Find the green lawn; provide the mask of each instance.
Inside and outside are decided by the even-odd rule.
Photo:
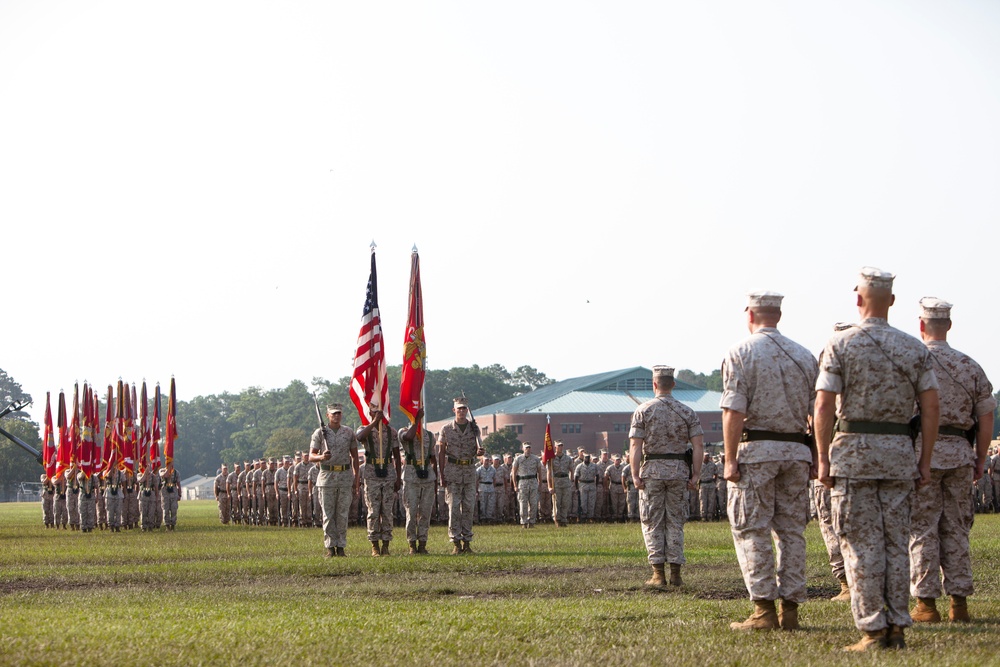
[[[429,557],[407,557],[402,529],[398,529],[391,558],[370,558],[363,530],[350,529],[346,559],[323,559],[321,530],[220,526],[213,502],[181,502],[177,532],[78,533],[42,529],[40,508],[33,504],[0,504],[0,665],[55,664],[79,665],[320,664],[552,665],[571,664],[708,664],[713,665],[817,664],[1000,665],[1000,515],[977,515],[972,539],[978,594],[969,601],[976,622],[966,626],[945,624],[917,627],[908,633],[908,651],[857,656],[844,655],[839,648],[858,639],[847,605],[826,600],[839,589],[830,575],[817,525],[808,526],[810,602],[801,608],[802,632],[745,635],[729,631],[728,622],[745,618],[750,609],[726,524],[689,524],[686,535],[685,587],[667,592],[644,591],[642,582],[650,575],[638,525],[540,526],[534,531],[492,526],[476,527],[475,556],[451,557],[444,527],[432,526]]]

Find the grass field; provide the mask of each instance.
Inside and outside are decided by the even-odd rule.
[[[977,515],[973,536],[977,595],[969,600],[975,622],[962,627],[946,623],[917,627],[908,633],[908,651],[857,656],[842,654],[841,647],[858,639],[847,605],[826,600],[837,591],[816,524],[809,525],[808,603],[801,607],[802,632],[743,635],[728,630],[728,622],[745,618],[751,610],[726,524],[689,524],[686,533],[685,587],[656,593],[641,586],[649,573],[638,525],[540,526],[532,532],[505,526],[477,527],[473,556],[451,557],[444,527],[432,526],[429,556],[407,557],[401,528],[391,558],[370,558],[362,528],[350,529],[346,559],[323,559],[320,530],[220,526],[212,501],[181,502],[177,532],[83,533],[45,530],[36,504],[0,504],[0,665],[60,664],[73,665],[347,664],[526,665],[603,664],[617,665],[700,664],[712,665],[817,664],[1000,665],[1000,515]]]

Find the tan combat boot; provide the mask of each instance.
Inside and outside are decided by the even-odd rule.
[[[780,627],[783,630],[790,631],[799,629],[798,616],[798,611],[799,603],[782,599],[778,618]]]
[[[872,650],[878,650],[886,647],[886,629],[875,631],[865,631],[861,640],[855,644],[843,648],[844,651],[853,652],[866,652]]]
[[[746,631],[769,630],[778,629],[780,626],[779,621],[773,600],[754,600],[755,610],[744,622],[733,622],[729,625],[732,630]]]
[[[454,544],[453,550],[451,555],[460,555],[463,551],[462,544],[460,540],[453,540],[453,546]]]
[[[664,570],[664,564],[652,564],[653,576],[645,582],[645,586],[656,587],[661,587],[666,585],[666,580]]]
[[[386,556],[390,555],[389,544],[391,543],[387,540],[382,540],[381,555]]]
[[[462,553],[467,554],[473,554],[474,552],[471,548],[470,542],[468,541],[463,541]]]
[[[334,549],[332,548],[325,548],[324,558],[330,558],[334,556]]]
[[[917,604],[911,611],[911,616],[914,622],[925,623],[936,623],[941,621],[941,617],[936,607],[936,600],[933,598],[922,598],[917,598]]]
[[[968,623],[971,619],[968,611],[967,602],[967,598],[964,596],[951,595],[951,603],[949,611],[949,620],[953,622],[959,622]]]
[[[409,546],[409,550],[408,555],[415,555],[418,553],[416,541],[410,541],[408,542]]]
[[[842,578],[838,580],[840,584],[840,592],[831,598],[831,601],[845,601],[850,602],[851,597],[850,593],[850,589],[846,578]]]
[[[372,550],[371,555],[374,557],[378,557],[382,554],[377,540],[372,540],[371,542],[372,546]]]
[[[670,573],[669,584],[672,586],[682,586],[683,582],[681,578],[681,565],[672,563],[670,566]]]
[[[428,554],[428,551],[426,549],[426,540],[419,540],[417,547],[417,554]]]
[[[905,649],[906,647],[904,636],[904,628],[894,625],[889,627],[886,638],[885,648],[900,649]]]

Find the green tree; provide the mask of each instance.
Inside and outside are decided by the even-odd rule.
[[[11,500],[15,498],[21,482],[38,482],[43,469],[29,453],[3,436],[0,436],[0,498]],[[2,428],[40,452],[42,447],[37,423],[19,418],[5,418],[0,421]]]
[[[264,455],[268,457],[280,457],[286,455],[293,455],[297,451],[308,451],[311,433],[301,428],[280,427],[273,430],[267,440]]]
[[[7,407],[11,402],[20,402],[31,403],[32,399],[29,393],[23,391],[22,387],[2,369],[0,369],[0,402],[2,402],[1,408]],[[8,417],[13,417],[28,418],[25,412],[16,412],[8,415]]]
[[[722,383],[721,370],[715,370],[710,374],[696,373],[687,369],[680,369],[676,374],[677,380],[683,382],[708,390],[722,392]]]
[[[502,455],[507,453],[516,454],[521,452],[521,443],[513,429],[503,428],[487,435],[483,440],[483,447],[487,454],[491,455]]]

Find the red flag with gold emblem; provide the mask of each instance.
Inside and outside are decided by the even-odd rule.
[[[82,419],[82,429],[79,466],[84,475],[88,480],[93,472],[93,459],[94,453],[92,403],[91,399],[89,386],[85,382],[83,392]]]
[[[154,402],[151,432],[151,437],[149,457],[151,468],[155,472],[159,467],[161,462],[159,453],[161,433],[160,428],[160,409],[161,397],[159,384],[157,383],[154,393]]]
[[[424,334],[423,307],[420,273],[419,256],[415,245],[411,257],[411,271],[409,287],[409,299],[407,323],[404,340],[399,399],[400,409],[412,422],[416,422],[416,415],[423,405],[423,393],[426,371],[426,346]]]
[[[71,448],[71,444],[70,425],[67,418],[65,395],[61,389],[60,393],[57,420],[58,418],[59,437],[56,458],[55,472],[54,477],[57,479],[63,476],[66,470],[70,467],[72,459]]]
[[[549,417],[547,416],[546,428],[544,438],[544,443],[541,460],[543,465],[547,465],[555,456],[554,451],[554,444],[551,435]]]
[[[164,448],[164,461],[165,465],[170,465],[174,459],[174,450],[176,441],[178,436],[176,418],[176,396],[175,381],[173,377],[171,379],[166,420],[166,440]]]
[[[43,463],[46,475],[50,480],[54,477],[56,469],[56,450],[52,417],[50,392],[47,392],[45,416],[43,446]]]

